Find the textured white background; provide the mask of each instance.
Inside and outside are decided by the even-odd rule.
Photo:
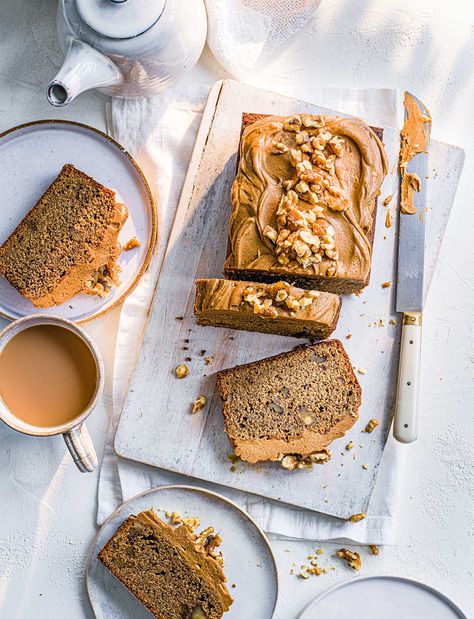
[[[372,557],[363,549],[363,573],[395,573],[422,579],[451,595],[469,616],[474,616],[473,556],[474,548],[474,419],[472,319],[474,284],[473,164],[474,154],[474,4],[469,0],[389,0],[324,0],[314,20],[248,81],[267,89],[312,80],[319,85],[410,88],[428,104],[434,119],[433,137],[466,148],[466,163],[425,312],[420,441],[407,448],[409,461],[396,546],[383,548],[379,557]],[[65,616],[72,618],[92,617],[84,587],[83,570],[86,553],[94,532],[97,475],[80,475],[66,455],[62,439],[29,439],[1,426],[0,433],[0,613],[1,619]],[[53,110],[46,102],[44,88],[59,66],[60,56],[55,33],[55,2],[51,0],[0,0],[0,130],[29,120],[55,117],[82,121],[105,129],[104,99],[99,93],[84,95],[64,110]],[[326,543],[324,560],[337,565],[337,571],[305,582],[289,575],[292,561],[301,564],[314,544],[279,542],[273,544],[279,562],[282,595],[279,619],[293,619],[310,599],[331,585],[355,575],[330,557],[333,547]],[[207,51],[187,81],[210,84],[226,76]],[[100,342],[110,374],[116,316],[109,316],[104,329],[94,322],[88,330],[102,333]],[[100,455],[107,426],[105,415],[92,416],[89,426]]]

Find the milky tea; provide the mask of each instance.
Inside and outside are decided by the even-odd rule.
[[[97,368],[93,354],[85,342],[77,335],[68,329],[60,326],[49,324],[41,324],[24,329],[14,336],[7,342],[0,354],[0,397],[14,416],[26,423],[36,427],[47,428],[65,424],[73,420],[86,410],[93,398],[98,380]]]

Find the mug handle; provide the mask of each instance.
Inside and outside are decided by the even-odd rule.
[[[84,424],[81,424],[62,435],[64,439],[68,449],[78,469],[82,472],[93,472],[98,464],[97,456],[89,433]]]

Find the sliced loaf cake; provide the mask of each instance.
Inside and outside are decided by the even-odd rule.
[[[251,363],[218,372],[218,386],[222,400],[226,431],[237,456],[249,462],[282,460],[286,454],[308,456],[322,450],[335,439],[344,435],[356,422],[361,401],[361,389],[344,348],[338,340],[329,340],[308,346],[299,347],[292,351]]]
[[[103,296],[111,286],[118,283],[118,266],[116,262],[121,250],[118,237],[121,228],[127,217],[127,208],[116,201],[114,192],[100,184],[70,164],[66,164],[51,185],[0,248],[0,273],[25,297],[37,307],[48,307],[61,304],[81,292]]]
[[[202,279],[196,281],[196,297],[194,310],[197,324],[212,326],[308,338],[324,339],[330,336],[336,326],[341,304],[338,296],[333,294],[297,288],[285,282],[270,284],[214,279]]]
[[[218,619],[228,610],[233,600],[225,585],[226,579],[221,564],[213,554],[215,536],[207,535],[207,530],[197,537],[184,523],[175,528],[160,519],[152,509],[127,518],[114,535],[100,551],[98,558],[116,578],[124,584],[157,619]]]

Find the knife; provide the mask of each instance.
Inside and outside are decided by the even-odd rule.
[[[417,439],[418,431],[418,411],[422,324],[422,316],[424,292],[425,219],[426,211],[429,156],[428,152],[431,130],[431,118],[429,112],[422,102],[409,93],[405,92],[404,104],[405,110],[405,118],[400,155],[401,187],[401,204],[399,220],[399,240],[396,303],[396,311],[403,313],[400,356],[396,402],[393,429],[394,438],[403,443],[411,443]]]

